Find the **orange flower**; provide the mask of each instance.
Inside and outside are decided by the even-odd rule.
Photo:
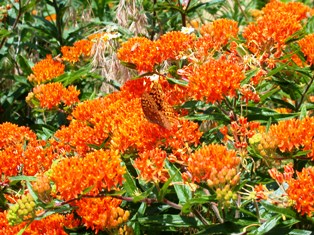
[[[77,214],[82,217],[82,221],[87,228],[90,228],[95,231],[96,235],[100,230],[109,230],[117,227],[128,220],[130,214],[129,211],[126,211],[119,207],[121,203],[121,200],[109,197],[104,197],[102,198],[84,198],[75,203],[77,207],[78,205]]]
[[[208,23],[202,26],[200,30],[202,37],[198,38],[194,43],[194,51],[195,49],[194,55],[198,58],[206,57],[211,51],[220,49],[221,47],[227,45],[231,38],[236,38],[238,33],[238,29],[237,22],[232,20],[226,19],[219,19],[212,22],[213,23]]]
[[[59,76],[64,73],[65,65],[61,62],[58,60],[54,60],[51,55],[46,55],[46,59],[39,61],[41,62],[36,63],[32,69],[33,73],[27,79],[31,82],[37,83],[37,84],[51,80],[54,78]]]
[[[260,151],[270,151],[275,152],[277,147],[282,152],[292,152],[300,150],[305,151],[309,150],[310,152],[306,155],[314,160],[314,149],[312,139],[314,135],[314,117],[307,117],[301,120],[297,119],[293,119],[282,121],[275,125],[271,125],[267,133],[262,132],[263,136],[259,147]],[[267,155],[261,154],[265,157]]]
[[[277,1],[272,1],[263,8],[263,16],[258,19],[256,23],[252,23],[248,25],[245,29],[243,33],[243,37],[247,40],[247,45],[250,50],[255,54],[264,55],[263,61],[271,55],[269,54],[273,54],[276,59],[282,54],[281,50],[285,45],[285,40],[294,33],[302,28],[300,23],[301,19],[305,18],[308,11],[310,11],[310,8],[303,4],[299,3],[288,3],[288,4]]]
[[[266,4],[266,5],[263,9],[263,13],[266,14],[276,14],[279,12],[286,12],[290,13],[299,21],[306,18],[311,11],[311,8],[302,3],[298,2],[292,2],[286,3],[275,0],[271,0],[270,3]]]
[[[69,106],[79,101],[78,97],[80,93],[74,86],[69,86],[68,88],[62,87],[64,86],[60,83],[47,83],[49,84],[45,84],[39,85],[34,88],[32,93],[27,97],[27,101],[28,103],[32,102],[33,98],[37,99],[40,103],[40,107],[50,109],[57,107],[62,101],[65,105]]]
[[[314,183],[314,169],[313,167],[309,167],[307,168],[303,168],[301,172],[296,172],[297,178],[297,179],[290,178],[287,182],[289,186],[287,190],[287,193],[290,199],[291,199],[295,202],[294,206],[298,212],[302,215],[306,214],[311,217],[313,215],[314,209],[314,197],[313,199],[314,189],[313,187]]]
[[[307,58],[307,60],[310,64],[311,66],[314,62],[314,44],[313,42],[314,38],[314,34],[310,34],[306,36],[298,42],[299,46],[300,46],[301,50],[303,53]]]
[[[253,137],[254,133],[255,135],[255,130],[259,127],[259,123],[257,122],[249,122],[248,123],[247,118],[242,117],[238,117],[240,118],[236,121],[231,122],[231,130],[235,140],[235,147],[238,148],[247,148],[248,143],[247,142],[249,138]]]
[[[7,215],[7,211],[2,212],[1,210],[0,215],[0,234],[7,235],[14,235],[18,234],[18,233],[25,225],[25,223],[22,223],[16,226],[10,226],[6,217]]]
[[[242,68],[238,64],[231,60],[229,60],[225,57],[222,57],[217,60],[210,58],[207,61],[207,62],[195,68],[188,76],[189,82],[188,86],[188,90],[192,97],[198,100],[203,100],[214,103],[214,102],[222,100],[226,96],[234,96],[236,91],[240,87],[240,83],[245,77],[242,72]]]
[[[34,175],[38,172],[49,168],[52,161],[56,156],[52,150],[52,149],[45,147],[46,143],[45,141],[38,141],[36,138],[36,134],[31,131],[28,127],[18,127],[17,125],[9,123],[4,123],[0,125],[0,173],[9,176],[13,176],[18,174],[19,170],[22,170],[22,174],[30,175]]]
[[[54,14],[52,14],[47,16],[44,18],[48,21],[56,21],[56,16],[58,15]]]
[[[96,130],[91,127],[84,122],[73,120],[68,127],[63,126],[56,132],[54,136],[58,139],[58,141],[50,140],[57,148],[62,149],[69,153],[73,151],[81,156],[85,155],[87,152],[91,151],[90,145],[101,145],[104,140],[108,137],[109,131],[104,130],[101,132],[103,137],[101,138],[97,138],[99,135]]]
[[[82,155],[91,150],[91,145],[95,145],[99,146],[102,144],[110,145],[111,150],[117,150],[122,153],[128,150],[132,150],[136,149],[139,153],[157,148],[161,146],[171,147],[174,152],[186,147],[186,144],[198,144],[201,134],[198,130],[198,124],[181,119],[169,130],[151,122],[145,118],[141,104],[141,96],[151,83],[147,78],[142,78],[136,80],[128,81],[121,89],[121,91],[110,94],[105,97],[91,101],[87,101],[78,105],[73,111],[70,125],[59,130],[55,135],[60,141],[56,145]],[[170,100],[174,92],[183,96],[184,93],[175,86],[171,86],[165,81],[161,81],[161,85],[164,90],[166,100]],[[174,98],[172,102],[177,101]]]
[[[110,190],[117,189],[118,185],[121,185],[123,180],[123,175],[125,172],[125,167],[121,166],[121,161],[120,157],[116,152],[110,151],[100,150],[88,153],[85,157],[81,158],[79,157],[65,158],[59,161],[56,165],[52,167],[51,180],[55,182],[58,193],[61,195],[62,199],[67,200],[78,197],[78,195],[83,194],[84,190],[90,188],[89,195],[94,195],[99,193],[103,189],[110,191]]]
[[[161,61],[169,59],[178,59],[177,57],[181,54],[186,50],[192,46],[195,36],[193,35],[184,34],[184,33],[177,31],[173,31],[165,34],[160,37],[160,39],[155,42],[157,46],[157,47],[160,51],[161,55]]]
[[[191,174],[191,180],[198,183],[205,182],[211,187],[220,186],[218,185],[229,183],[234,184],[238,181],[237,168],[239,166],[241,159],[236,156],[236,152],[232,150],[228,150],[222,145],[213,144],[211,145],[203,146],[190,155],[188,159],[188,170]]]
[[[74,43],[75,44],[71,47],[69,46],[65,46],[61,47],[62,57],[63,60],[68,61],[72,63],[78,62],[81,56],[88,57],[90,56],[93,43],[92,41],[86,39],[82,39]]]
[[[118,59],[124,62],[130,63],[135,65],[137,70],[141,72],[153,72],[155,65],[161,62],[160,50],[157,46],[155,42],[143,37],[134,37],[123,43],[117,53]]]
[[[160,182],[164,182],[167,181],[168,176],[167,171],[164,167],[165,160],[167,156],[166,152],[160,149],[156,148],[156,149],[151,150],[140,153],[138,158],[135,160],[134,167],[138,169],[140,172],[139,178],[140,178],[146,181]]]

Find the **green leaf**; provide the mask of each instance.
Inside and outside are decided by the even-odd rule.
[[[12,32],[7,30],[3,28],[1,29],[0,30],[0,40],[2,40],[2,39],[7,37],[11,35],[12,33]]]
[[[26,181],[27,189],[28,187],[29,192],[33,198],[35,200],[33,201],[38,201],[38,197],[36,193],[34,192],[32,187],[29,181]]]
[[[307,230],[296,229],[292,230],[292,231],[287,234],[289,235],[311,235],[312,233],[312,231]]]
[[[310,34],[314,33],[314,18],[313,16],[307,20],[307,23],[305,27],[305,30],[307,34]]]
[[[25,57],[21,56],[22,55],[17,55],[16,59],[21,69],[24,73],[25,76],[27,76],[31,74],[32,72],[32,70],[28,62]]]
[[[30,181],[36,181],[37,179],[37,177],[33,176],[28,176],[20,175],[22,176],[18,176],[8,177],[10,181],[23,181],[21,180]]]
[[[215,200],[215,196],[213,195],[210,196],[204,195],[203,196],[195,198],[189,200],[183,205],[182,209],[181,209],[183,213],[187,213],[191,212],[192,207],[195,205],[200,205],[208,203]]]
[[[302,104],[301,106],[299,118],[301,120],[305,118],[306,116],[307,118],[307,111],[306,104]]]
[[[63,74],[54,79],[53,78],[53,82],[60,82],[65,86],[71,85],[72,84],[79,80],[80,80],[89,76],[93,73],[89,72],[91,71],[91,66],[90,64],[86,64],[88,65],[82,67],[79,69],[75,71],[70,71]]]
[[[130,173],[129,173],[128,169],[126,169],[126,173],[124,174],[124,178],[125,180],[123,184],[123,187],[129,195],[133,195],[138,191],[139,191],[137,187],[136,186],[135,180],[134,179]]]
[[[236,224],[228,221],[222,224],[218,224],[207,226],[206,225],[206,229],[196,233],[196,235],[200,235],[221,234],[227,235],[230,234],[234,234],[241,231],[240,230],[241,227]]]
[[[225,0],[212,0],[207,2],[196,4],[198,5],[193,6],[189,8],[188,9],[187,13],[196,11],[198,8],[203,7],[208,7],[213,6],[217,4],[221,4],[225,2]]]
[[[164,183],[164,184],[158,193],[157,198],[159,202],[162,202],[167,192],[167,190],[175,175],[172,176],[168,179],[166,183]]]
[[[18,235],[22,235],[27,228],[32,222],[31,220],[30,222],[25,225],[17,234]]]
[[[289,208],[286,208],[278,207],[265,201],[261,201],[261,203],[265,208],[271,212],[275,212],[281,214],[283,214],[288,217],[296,218],[297,214],[295,211]]]
[[[169,175],[171,176],[173,180],[173,184],[177,195],[179,200],[179,204],[183,204],[187,202],[188,200],[192,198],[192,193],[190,189],[187,185],[185,185],[182,178],[181,173],[177,167],[173,164],[168,161],[167,160],[165,166],[168,171]]]
[[[187,86],[188,84],[188,82],[184,80],[178,79],[167,77],[167,81],[172,82],[170,83],[177,84],[183,86]]]
[[[95,186],[91,186],[86,188],[85,188],[82,193],[82,195],[89,193],[94,187]]]
[[[264,223],[256,230],[252,233],[254,234],[259,235],[265,234],[275,227],[278,223],[278,222],[281,218],[281,215],[278,215],[268,220]]]
[[[138,220],[141,225],[159,229],[166,227],[189,228],[190,227],[201,227],[203,226],[201,222],[197,219],[193,217],[184,216],[178,215],[165,214],[163,215],[155,215],[144,217],[139,218]]]

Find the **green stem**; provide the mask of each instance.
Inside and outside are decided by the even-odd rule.
[[[302,95],[299,103],[296,102],[296,108],[295,106],[296,112],[298,112],[300,107],[303,102],[308,91],[313,83],[314,79],[314,76],[313,75],[309,83],[304,91]]]
[[[18,13],[16,18],[12,26],[11,32],[12,30],[13,32],[15,28],[16,28],[19,21],[22,15],[22,2],[23,1],[19,0],[18,4],[19,6]],[[0,43],[0,50],[3,47],[8,37],[4,37]],[[28,4],[30,0],[29,0],[24,4],[26,5]]]

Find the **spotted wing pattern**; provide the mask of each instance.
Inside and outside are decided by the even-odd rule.
[[[150,91],[151,92],[144,92],[141,98],[141,101],[143,112],[146,118],[147,119],[151,122],[159,125],[167,129],[171,129],[173,122],[175,119],[174,111],[172,107],[164,100],[164,94],[163,92],[160,84],[156,82],[154,82],[154,83]]]

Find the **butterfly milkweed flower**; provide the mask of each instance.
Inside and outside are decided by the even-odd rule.
[[[186,34],[182,32],[178,31],[173,31],[167,33],[163,35],[155,42],[161,54],[161,60],[160,62],[165,60],[172,59],[177,59],[180,55],[182,56],[184,51],[185,51],[189,48],[191,48],[195,39],[195,35]]]
[[[88,153],[85,157],[79,157],[65,158],[61,160],[55,165],[52,168],[51,179],[56,185],[56,189],[58,193],[65,201],[76,197],[81,194],[90,187],[89,195],[96,195],[103,189],[109,190],[108,191],[117,189],[119,185],[121,185],[123,180],[123,176],[125,172],[125,167],[121,165],[121,160],[116,151],[109,151],[100,150]]]
[[[74,228],[79,227],[80,223],[79,219],[75,218],[73,214],[62,215],[60,214],[53,214],[44,218],[40,220],[34,220],[27,226],[27,222],[23,222],[15,226],[10,226],[6,218],[7,214],[7,210],[3,212],[0,212],[0,234],[11,235],[15,235],[19,233],[23,228],[26,228],[23,234],[27,235],[52,234],[65,235],[69,234],[64,231],[64,227],[70,228]]]
[[[168,177],[168,175],[167,171],[164,167],[166,156],[167,158],[167,153],[164,151],[160,149],[153,149],[139,154],[139,157],[135,160],[134,165],[134,167],[140,171],[139,178],[144,180],[148,182],[150,181],[157,182],[163,182],[167,181]]]
[[[311,66],[314,62],[314,34],[310,34],[306,36],[298,42],[299,45],[301,50],[306,57],[308,62],[309,62]]]
[[[271,125],[268,131],[262,130],[259,132],[262,134],[262,138],[258,146],[258,150],[260,151],[260,154],[266,158],[276,158],[280,153],[293,153],[296,151],[309,151],[306,156],[314,160],[314,148],[313,144],[314,128],[314,117],[307,117],[301,120],[297,119],[293,119],[281,121],[277,124]],[[278,149],[281,151],[278,153],[276,150]]]
[[[75,42],[73,46],[65,46],[61,47],[62,57],[63,60],[68,61],[72,63],[75,63],[79,61],[81,57],[89,58],[90,57],[92,48],[94,43],[90,40],[86,39],[83,39],[76,42]]]
[[[313,197],[314,191],[313,187],[314,181],[314,167],[307,167],[303,168],[301,172],[295,171],[291,163],[284,166],[284,173],[279,172],[276,168],[272,168],[272,169],[268,171],[271,177],[276,180],[279,185],[284,183],[288,186],[286,190],[286,195],[289,199],[289,204],[285,206],[292,206],[302,215],[307,214],[310,218],[313,214],[314,210],[314,202]]]
[[[197,150],[188,157],[188,170],[191,174],[191,178],[192,182],[202,183],[203,182],[207,183],[211,187],[215,187],[220,185],[229,184],[235,185],[239,179],[237,168],[241,162],[240,158],[236,156],[236,152],[233,150],[227,150],[225,146],[214,144],[203,146]]]
[[[56,156],[51,149],[46,147],[46,141],[37,140],[35,133],[31,131],[28,127],[20,126],[10,123],[4,123],[0,125],[0,174],[8,176],[16,176],[19,172],[26,175],[34,175],[38,172],[42,170],[48,170],[52,161]],[[24,166],[19,169],[20,166]]]
[[[82,217],[82,222],[87,228],[91,228],[97,235],[98,231],[115,229],[120,225],[128,221],[130,212],[123,209],[119,207],[122,201],[111,197],[104,197],[102,198],[84,198],[76,202],[76,206],[79,208],[76,211],[78,215]]]
[[[237,22],[232,20],[226,19],[219,19],[209,23],[205,24],[201,27],[200,32],[202,36],[195,41],[194,44],[195,54],[198,58],[206,56],[210,53],[210,50],[219,49],[223,46],[227,45],[232,38],[236,38],[239,30]]]
[[[27,96],[26,101],[32,106],[37,103],[31,99],[39,100],[40,106],[42,108],[50,109],[55,108],[62,103],[67,106],[73,105],[79,101],[78,97],[80,93],[80,91],[78,90],[73,86],[72,85],[67,88],[66,88],[60,83],[50,83],[46,84],[42,84],[35,87],[31,93]]]
[[[154,42],[144,37],[134,37],[123,43],[122,44],[117,53],[118,59],[124,62],[134,64],[137,70],[141,72],[153,72],[155,65],[161,62],[161,59],[159,49]]]
[[[200,65],[193,68],[186,67],[185,69],[192,70],[187,77],[189,81],[188,87],[188,91],[190,95],[194,98],[198,100],[202,100],[213,103],[216,101],[220,101],[226,96],[234,96],[238,88],[240,88],[240,83],[245,77],[242,71],[242,67],[237,63],[231,59],[229,59],[223,56],[216,60],[217,59],[212,58],[208,58],[206,62]]]
[[[193,41],[195,37],[194,35],[188,35],[178,31],[172,31],[174,32],[169,32],[163,35],[156,41],[152,41],[144,37],[134,37],[123,43],[117,53],[118,59],[124,62],[134,64],[139,72],[154,72],[154,66],[159,64],[166,60],[171,59],[178,59],[179,56],[183,55],[183,52],[192,46]]]
[[[51,55],[47,55],[45,59],[42,60],[35,64],[32,68],[33,73],[29,76],[28,75],[28,80],[37,84],[52,80],[52,79],[61,75],[64,73],[65,65],[59,60],[53,59]]]
[[[308,168],[303,168],[301,172],[296,172],[296,178],[292,178],[289,180],[287,182],[289,186],[287,190],[288,197],[294,202],[294,207],[297,211],[303,215],[307,214],[311,218],[314,212],[314,197],[313,199],[314,191],[314,187],[313,189],[314,181],[314,167],[306,167]]]
[[[305,18],[310,11],[309,7],[301,3],[294,2],[288,3],[284,3],[277,1],[271,1],[262,9],[263,15],[255,22],[251,23],[244,29],[243,36],[247,41],[246,43],[250,51],[258,55],[263,55],[264,59],[268,58],[272,53],[274,56],[274,58],[269,58],[272,60],[281,56],[282,54],[282,50],[285,46],[286,39],[302,28],[301,20]]]

